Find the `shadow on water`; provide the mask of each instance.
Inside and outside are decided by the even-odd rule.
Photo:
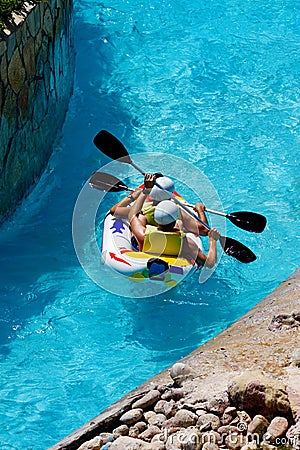
[[[227,283],[214,276],[204,284],[198,285],[196,273],[177,287],[155,297],[140,299],[139,301],[127,299],[123,300],[123,306],[131,320],[131,332],[125,336],[128,344],[137,343],[151,352],[151,361],[159,362],[165,367],[182,357],[186,355],[230,325],[235,319],[239,317],[241,312],[237,306],[235,311],[233,305],[229,305],[238,293]],[[222,298],[218,296],[219,291],[223,291]]]
[[[76,269],[80,267],[73,248],[72,237],[72,216],[75,203],[81,188],[93,172],[110,160],[104,156],[93,146],[93,137],[101,129],[108,129],[119,137],[127,146],[131,141],[131,118],[127,112],[122,110],[119,95],[116,91],[110,92],[101,88],[102,81],[110,76],[112,61],[112,48],[108,49],[99,37],[99,26],[87,24],[83,27],[79,23],[76,27],[76,69],[74,89],[61,138],[39,182],[19,207],[15,214],[0,229],[0,266],[1,280],[0,315],[1,319],[0,338],[0,345],[7,344],[14,336],[13,329],[23,327],[29,317],[42,313],[47,304],[51,303],[55,297],[60,295],[60,290],[49,286],[40,286],[39,280],[46,274],[55,273],[73,277],[76,285]],[[79,45],[78,40],[88,40],[88,47]],[[8,352],[7,346],[2,352]],[[92,42],[89,37],[95,36]]]

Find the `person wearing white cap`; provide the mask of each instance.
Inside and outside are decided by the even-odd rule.
[[[175,188],[173,181],[168,177],[164,176],[157,176],[156,174],[156,179],[158,179],[159,184],[160,188],[156,185],[154,185],[150,192],[150,196],[154,201],[159,202],[165,200],[169,200],[174,192]]]
[[[213,267],[216,262],[216,241],[220,238],[220,233],[215,229],[210,229],[208,233],[209,239],[209,249],[207,255],[200,251],[194,241],[185,235],[183,231],[179,229],[178,224],[180,213],[178,206],[173,202],[169,200],[162,200],[156,207],[154,213],[154,219],[158,226],[145,225],[144,221],[140,219],[140,212],[146,199],[154,185],[155,180],[155,176],[150,174],[146,174],[144,180],[145,187],[129,210],[128,218],[130,222],[132,232],[138,243],[139,251],[160,255],[163,254],[173,256],[182,256],[186,258],[195,260],[198,266],[202,266],[205,264],[209,267]]]
[[[161,188],[155,185],[153,187],[150,192],[149,196],[151,199],[151,201],[145,201],[142,208],[142,213],[145,218],[145,224],[157,226],[157,223],[154,218],[154,213],[157,205],[162,201],[170,199],[175,189],[173,181],[169,178],[164,176],[155,177],[158,179],[159,184]]]
[[[163,176],[159,173],[154,175],[159,179],[159,183],[162,189],[154,185],[149,194],[151,201],[145,201],[143,205],[142,213],[145,217],[145,224],[156,225],[154,221],[154,213],[156,205],[161,201],[165,200],[170,199],[175,189],[173,181],[170,178]],[[128,217],[128,211],[127,206],[131,203],[136,200],[140,193],[141,193],[142,189],[136,187],[135,191],[130,194],[119,202],[114,205],[110,210],[111,214],[120,217]]]
[[[175,190],[174,182],[168,177],[156,174],[156,179],[158,179],[159,187],[156,184],[151,190],[149,196],[152,200],[151,202],[145,201],[142,209],[142,213],[145,218],[145,224],[157,226],[159,224],[155,219],[154,213],[157,206],[161,201],[170,200]],[[190,232],[204,236],[207,236],[208,232],[206,228],[183,210],[180,210],[180,221],[182,222],[177,225],[186,232]],[[197,203],[194,207],[194,209],[197,213],[199,218],[208,225],[207,218],[205,214],[205,205],[202,203]],[[140,220],[143,220],[142,216]]]
[[[155,175],[158,180],[160,187],[154,185],[150,192],[148,197],[145,201],[140,212],[140,220],[143,221],[144,225],[151,225],[156,226],[159,224],[155,221],[154,214],[155,210],[159,202],[170,199],[174,193],[175,187],[173,181],[169,178],[159,173]],[[207,236],[208,233],[206,228],[199,222],[194,219],[187,213],[183,209],[180,212],[180,222],[178,222],[179,228],[186,232],[191,232],[203,236]],[[138,187],[134,192],[113,206],[110,210],[111,214],[120,217],[128,218],[128,206],[131,202],[136,200],[142,190]],[[202,222],[208,223],[205,213],[205,205],[202,203],[197,203],[194,208]]]

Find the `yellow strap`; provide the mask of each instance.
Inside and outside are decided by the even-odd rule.
[[[174,266],[183,267],[190,266],[191,264],[187,259],[179,257],[179,258],[174,257],[170,256],[163,255],[159,258],[165,261],[170,265]],[[147,260],[151,257],[153,257],[153,254],[149,254],[149,253],[129,251],[124,254],[124,256],[136,259],[147,259]]]

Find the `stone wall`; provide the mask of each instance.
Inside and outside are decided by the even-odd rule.
[[[74,66],[74,57],[72,15],[72,0],[51,0],[38,2],[27,2],[21,12],[13,15],[13,20],[0,37],[0,223],[13,211],[18,203],[29,191],[31,186],[37,181],[51,154],[53,146],[63,124],[73,86]]]

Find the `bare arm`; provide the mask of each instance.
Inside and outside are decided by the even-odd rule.
[[[140,194],[142,189],[138,188],[135,191],[128,196],[123,199],[119,202],[112,206],[110,210],[110,213],[116,217],[120,217],[127,218],[128,216],[129,210],[128,206],[131,202],[136,200],[136,199]]]
[[[206,218],[205,209],[205,205],[202,203],[197,203],[194,208],[197,213],[199,218],[205,223],[208,225],[207,216]],[[198,234],[204,236],[208,235],[208,231],[201,223],[197,222],[198,228]]]
[[[132,218],[138,215],[138,214],[142,209],[144,203],[151,190],[152,189],[143,189],[143,191],[141,191],[138,197],[130,209],[128,216],[129,221],[131,222]]]
[[[183,227],[186,232],[191,232],[197,235],[197,234],[203,236],[207,236],[208,232],[208,230],[200,223],[185,211],[181,208],[181,215],[182,219]],[[205,214],[205,205],[201,203],[197,203],[194,208],[194,209],[197,213],[198,217],[205,223],[208,224],[207,218]]]
[[[217,250],[216,241],[220,238],[220,233],[215,229],[211,229],[208,234],[209,236],[209,249],[207,255],[201,251],[193,240],[188,237],[184,240],[184,243],[182,251],[182,256],[188,259],[194,259],[198,266],[204,266],[211,268],[215,265],[217,258]]]
[[[139,246],[139,250],[142,251],[144,240],[145,235],[146,227],[143,222],[139,219],[138,214],[141,210],[144,203],[152,188],[154,184],[155,178],[153,175],[147,174],[146,173],[144,181],[145,187],[141,192],[137,199],[134,203],[129,209],[128,218],[130,222],[132,232],[136,238],[138,242]]]
[[[211,228],[208,233],[209,239],[209,248],[208,252],[206,256],[205,265],[206,267],[211,268],[216,264],[217,258],[217,247],[216,243],[219,238],[220,238],[220,234],[215,228]]]

